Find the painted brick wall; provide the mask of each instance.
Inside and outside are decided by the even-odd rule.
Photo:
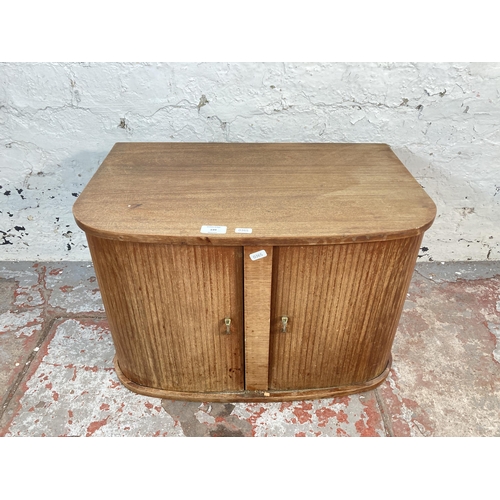
[[[76,227],[71,214],[72,204],[115,141],[314,142],[387,142],[438,205],[438,218],[426,235],[419,260],[500,260],[500,64],[488,63],[420,64],[300,63],[114,64],[64,63],[17,64],[1,63],[0,76],[0,260],[78,260],[90,258],[83,233]]]

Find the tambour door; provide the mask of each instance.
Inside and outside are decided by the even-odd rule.
[[[390,359],[390,351],[421,240],[420,236],[387,241],[335,245],[275,247],[273,257],[273,282],[271,316],[269,388],[276,390],[311,389],[361,384],[377,377],[384,371]]]
[[[99,238],[87,235],[97,277],[116,349],[118,365],[125,376],[133,382],[142,386],[170,391],[205,392],[239,391],[244,389],[243,344],[243,314],[242,247],[193,246],[128,242]]]

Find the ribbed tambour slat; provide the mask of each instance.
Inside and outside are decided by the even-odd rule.
[[[385,369],[390,358],[390,351],[422,236],[397,240],[321,246],[276,247],[274,251],[272,306],[271,312],[270,389],[279,390],[322,388],[364,383],[379,376]],[[285,315],[289,317],[287,332],[282,334],[280,318]]]
[[[214,392],[244,390],[243,351],[243,313],[242,248],[145,244],[97,238],[89,235],[88,239],[96,272],[115,345],[119,367],[125,376],[138,385],[173,391]],[[224,320],[228,316],[231,320],[231,333],[226,335]]]

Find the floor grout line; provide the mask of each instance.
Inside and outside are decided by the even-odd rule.
[[[49,314],[47,318],[47,323],[43,328],[39,338],[35,346],[29,355],[22,370],[11,385],[0,411],[0,423],[11,402],[30,369],[33,361],[39,353],[40,349],[49,335],[55,323],[61,320],[63,321],[71,319],[79,320],[80,319],[85,320],[86,319],[101,320],[106,319],[106,314],[101,314],[88,315],[82,314],[74,314],[70,313],[53,316]]]
[[[47,325],[43,328],[37,343],[29,355],[22,371],[18,375],[12,384],[0,411],[0,421],[1,421],[14,396],[29,370],[33,361],[37,355],[40,349],[58,318],[54,317],[48,321]]]
[[[34,267],[37,277],[37,282],[43,302],[41,306],[42,312],[42,316],[46,322],[43,327],[37,342],[35,346],[27,357],[23,368],[10,386],[0,409],[0,422],[2,422],[6,413],[12,402],[19,388],[25,379],[42,346],[45,342],[56,322],[70,319],[81,320],[91,319],[98,321],[107,318],[105,311],[101,312],[94,311],[74,313],[68,312],[57,307],[51,307],[50,300],[52,293],[52,289],[47,286],[47,265],[43,263],[35,263],[38,264]],[[3,425],[3,430],[7,429],[10,424]],[[33,307],[27,306],[20,309],[32,309]],[[12,302],[11,310],[15,308]],[[20,283],[13,278],[14,282]],[[3,435],[0,431],[0,436]]]
[[[395,437],[390,416],[384,401],[383,401],[382,397],[379,392],[377,387],[374,391],[379,409],[381,414],[382,420],[387,437]]]

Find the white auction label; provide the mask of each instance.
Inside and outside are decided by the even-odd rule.
[[[227,226],[213,226],[203,225],[201,228],[200,232],[206,234],[226,234],[227,228]]]
[[[254,261],[265,257],[267,256],[267,254],[265,250],[261,250],[257,252],[255,252],[249,255],[250,259]]]
[[[252,228],[235,228],[235,233],[239,233],[248,234],[252,233]]]

